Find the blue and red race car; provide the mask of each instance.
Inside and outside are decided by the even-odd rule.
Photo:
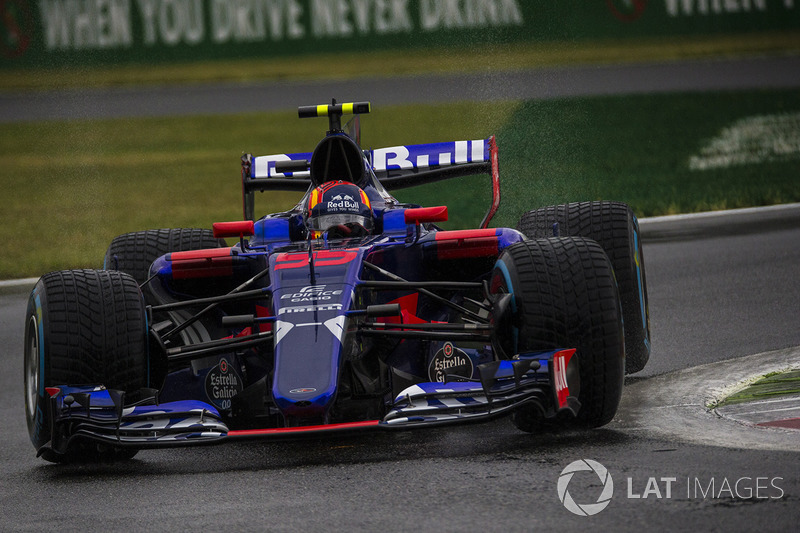
[[[637,220],[625,203],[589,202],[546,207],[524,214],[517,229],[489,227],[500,201],[498,151],[494,138],[363,150],[358,143],[358,115],[371,111],[369,103],[332,104],[299,108],[300,117],[328,117],[329,129],[313,152],[242,158],[243,221],[216,223],[212,229],[149,230],[118,236],[108,248],[103,269],[50,272],[38,281],[28,301],[25,336],[25,406],[30,437],[39,455],[53,462],[131,457],[140,449],[352,431],[381,431],[480,421],[506,415],[524,432],[603,426],[615,416],[625,373],[643,369],[650,352],[645,273]],[[447,206],[422,207],[396,201],[390,190],[476,173],[491,176],[493,203],[477,229],[445,231],[435,225],[447,219]],[[254,219],[254,197],[258,191],[306,191],[294,209]],[[343,115],[355,117],[342,128]]]

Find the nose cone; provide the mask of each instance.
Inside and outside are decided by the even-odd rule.
[[[335,399],[342,356],[342,343],[344,331],[345,316],[341,314],[341,304],[316,304],[281,315],[286,318],[275,322],[275,368],[272,392],[275,403],[287,418],[306,420],[312,423],[319,423],[324,420]]]
[[[351,308],[363,250],[358,249],[334,250],[323,249],[313,252],[313,263],[307,250],[290,253],[273,254],[269,260],[272,273],[274,316],[278,317],[274,324],[274,363],[272,387],[272,399],[291,425],[308,425],[325,423],[336,398],[340,369],[344,359],[343,347],[348,326],[345,314]]]

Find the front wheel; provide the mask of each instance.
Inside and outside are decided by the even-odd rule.
[[[148,358],[145,309],[141,293],[135,280],[122,272],[92,270],[53,271],[39,279],[30,296],[26,314],[24,365],[25,412],[30,438],[37,451],[45,447],[43,457],[51,462],[103,460],[133,457],[135,451],[104,447],[100,449],[86,445],[72,447],[67,454],[57,453],[47,447],[52,439],[47,387],[94,384],[125,391],[134,391],[148,386]]]
[[[625,332],[626,373],[630,374],[642,370],[648,361],[651,349],[650,342],[649,313],[644,259],[638,221],[631,208],[622,202],[595,201],[556,205],[533,210],[523,215],[516,228],[530,238],[544,238],[554,236],[578,236],[591,239],[599,243],[611,261],[619,288],[623,312]]]
[[[606,254],[596,242],[584,238],[566,237],[524,241],[506,248],[495,265],[490,284],[493,293],[510,293],[512,316],[500,342],[507,354],[559,349],[575,348],[579,363],[580,389],[578,396],[581,406],[577,416],[578,426],[599,427],[611,421],[615,414],[620,400],[624,378],[624,342],[620,301],[612,267]],[[530,432],[535,431],[541,422],[534,408],[522,408],[513,415],[512,420],[518,428]]]

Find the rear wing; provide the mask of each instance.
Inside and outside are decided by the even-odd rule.
[[[485,173],[492,177],[492,205],[480,225],[485,228],[498,209],[500,200],[498,150],[494,136],[486,139],[397,146],[363,151],[370,168],[381,185],[388,190],[395,190],[457,177]],[[254,192],[259,191],[276,190],[305,192],[312,184],[309,169],[312,152],[280,154],[254,157],[246,153],[242,158],[242,181],[245,219],[254,220]]]

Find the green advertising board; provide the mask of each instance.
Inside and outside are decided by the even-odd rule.
[[[695,35],[800,29],[800,0],[758,0],[0,0],[0,57],[4,68],[206,60],[211,59],[276,57],[323,52],[382,50],[437,46],[478,46],[486,44]]]

